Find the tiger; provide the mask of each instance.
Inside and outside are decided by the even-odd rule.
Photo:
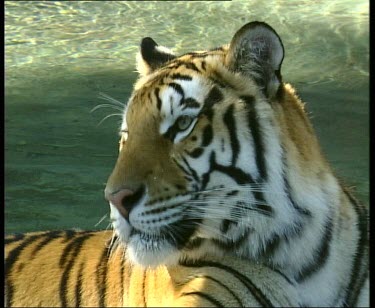
[[[336,177],[333,170],[324,156],[304,105],[292,85],[283,81],[280,68],[284,58],[284,46],[277,32],[265,22],[254,21],[245,25],[235,33],[229,44],[216,48],[177,55],[167,48],[159,45],[150,37],[142,39],[136,61],[139,77],[124,109],[120,131],[119,154],[103,194],[109,203],[113,232],[110,246],[102,244],[110,237],[110,231],[84,232],[59,231],[10,237],[6,246],[6,300],[7,306],[229,306],[369,306],[368,255],[368,216],[366,207],[357,201],[345,184]]]
[[[222,258],[215,258],[196,260],[186,260],[175,266],[161,266],[154,268],[140,266],[125,257],[127,247],[116,245],[112,231],[95,231],[59,230],[10,235],[6,237],[5,302],[6,307],[295,307],[299,306],[299,298],[293,282],[284,275],[262,265],[229,255]]]
[[[177,55],[167,48],[159,45],[150,37],[143,38],[137,58],[138,79],[123,112],[118,159],[106,184],[105,197],[109,202],[113,229],[120,242],[127,245],[127,257],[136,264],[152,267],[160,265],[171,266],[187,260],[233,255],[243,259],[251,260],[277,270],[296,283],[302,306],[369,306],[368,216],[367,208],[356,200],[348,187],[336,175],[324,155],[304,105],[293,86],[282,79],[281,68],[284,57],[284,46],[280,37],[268,23],[255,21],[245,25],[236,32],[229,44],[216,48]]]

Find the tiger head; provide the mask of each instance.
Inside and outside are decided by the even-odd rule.
[[[283,44],[275,31],[264,22],[251,22],[241,28],[228,45],[205,51],[192,52],[177,56],[165,47],[158,46],[152,38],[144,38],[141,43],[137,66],[140,76],[123,114],[119,155],[116,164],[105,189],[105,196],[110,204],[113,227],[120,241],[126,243],[128,254],[134,262],[149,266],[175,263],[182,258],[229,252],[239,254],[256,254],[265,249],[264,238],[276,234],[278,229],[297,228],[301,222],[290,218],[290,199],[285,189],[287,175],[283,170],[290,156],[283,157],[283,147],[288,147],[288,139],[304,139],[301,133],[289,128],[286,119],[290,116],[282,111],[298,99],[294,97],[293,89],[282,82],[280,70],[284,55]],[[296,116],[305,119],[301,105],[291,107]],[[308,155],[315,155],[302,149],[289,155]],[[310,124],[306,123],[297,130],[310,130]]]

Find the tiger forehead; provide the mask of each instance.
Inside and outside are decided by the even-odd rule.
[[[182,109],[191,108],[193,104],[196,109],[196,104],[202,104],[205,97],[212,87],[212,82],[202,76],[202,75],[194,73],[180,72],[177,70],[171,70],[166,76],[160,76],[160,79],[155,79],[151,85],[145,86],[135,92],[129,106],[133,113],[135,110],[145,112],[150,112],[152,108],[163,118],[165,115],[178,116],[179,113],[173,113],[174,108]],[[186,103],[185,98],[191,103],[184,104]]]
[[[195,71],[191,69],[186,69],[183,64],[176,67],[167,67],[160,69],[158,73],[151,80],[147,80],[142,86],[136,88],[133,94],[132,104],[152,102],[158,103],[156,102],[163,97],[160,95],[169,87],[180,87],[183,89],[184,87],[191,88],[194,84],[194,89],[202,88],[200,90],[210,85],[213,74],[205,74],[199,71]],[[173,66],[173,63],[169,64]]]
[[[214,75],[217,67],[223,64],[227,49],[228,47],[224,46],[213,50],[203,51],[196,51],[184,54],[170,61],[164,66],[158,69],[154,72],[148,75],[142,77],[135,83],[134,88],[135,91],[140,90],[144,90],[147,88],[153,88],[156,86],[164,84],[180,76],[184,76],[181,78],[188,76],[192,77],[196,76],[200,76],[209,78],[213,73]]]

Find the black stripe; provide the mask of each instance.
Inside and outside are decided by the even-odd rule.
[[[125,264],[124,264],[126,259],[123,257],[121,257],[121,261],[120,274],[120,280],[121,296],[125,295],[124,294],[124,276]],[[123,300],[123,298],[121,298],[122,303],[121,307],[122,306],[124,305]],[[126,251],[125,250],[123,255],[126,255]],[[126,245],[124,249],[126,249],[127,246]],[[130,272],[129,275],[130,277]]]
[[[204,152],[203,148],[199,147],[190,152],[185,151],[189,156],[196,159],[196,158],[200,157],[203,153]]]
[[[186,159],[183,157],[182,159],[185,164],[185,165],[189,172],[188,174],[189,174],[198,182],[200,181],[200,177],[199,179],[198,175],[194,169],[192,168],[191,167]]]
[[[157,109],[160,111],[162,103],[162,102],[159,96],[160,90],[160,88],[156,88],[154,92],[157,102]]]
[[[54,240],[58,238],[62,238],[63,231],[52,231],[45,234],[45,236],[46,238],[37,245],[36,246],[32,252],[31,254],[31,258],[34,258],[37,253],[38,252],[49,243]]]
[[[297,275],[297,277],[295,277],[296,281],[300,283],[304,281],[319,270],[324,266],[328,258],[330,251],[330,245],[332,238],[332,232],[333,222],[329,216],[326,226],[324,227],[325,231],[320,241],[320,245],[317,247],[313,253],[312,263],[308,264],[307,266],[303,267]]]
[[[78,273],[77,282],[75,290],[75,296],[76,302],[75,306],[77,307],[81,307],[82,301],[82,286],[83,272],[84,264],[85,263],[81,262]]]
[[[68,242],[71,239],[75,236],[76,236],[76,235],[78,232],[74,230],[65,230],[64,232],[65,234],[64,239],[64,243]]]
[[[197,276],[194,278],[203,278],[214,281],[216,283],[229,292],[232,296],[237,302],[238,303],[238,307],[245,307],[243,303],[242,303],[240,299],[232,290],[232,289],[220,281],[210,276],[206,275],[201,275],[203,276]]]
[[[223,166],[217,163],[216,162],[216,156],[214,152],[212,152],[211,155],[210,160],[211,170],[208,171],[208,173],[213,173],[211,172],[215,170],[226,174],[234,179],[237,183],[237,184],[241,184],[254,183],[254,182],[250,174],[245,173],[244,171],[238,168],[231,166]]]
[[[201,61],[200,65],[201,63],[201,69],[205,71],[206,69],[206,62],[205,61]]]
[[[84,234],[76,238],[69,243],[65,248],[61,256],[59,263],[60,267],[64,270],[60,280],[60,284],[59,293],[61,304],[62,307],[68,307],[67,298],[68,283],[71,270],[75,263],[83,245],[86,240],[92,236],[92,234]],[[66,259],[70,256],[69,260]]]
[[[358,203],[356,199],[351,195],[347,189],[343,188],[344,192],[350,201],[357,215],[358,226],[360,235],[357,245],[357,250],[354,257],[353,262],[352,269],[350,277],[350,282],[347,289],[347,293],[345,299],[345,304],[349,307],[353,307],[357,304],[358,298],[366,280],[368,276],[368,216],[367,209],[362,205]]]
[[[218,171],[223,173],[229,176],[235,180],[239,184],[253,184],[255,183],[250,174],[246,173],[242,170],[233,166],[225,166],[221,165],[216,162],[216,154],[212,151],[210,159],[210,170],[206,173],[202,175],[202,190],[204,189],[209,181],[210,175],[213,171]],[[254,191],[254,197],[259,204],[253,204],[258,208],[247,208],[251,210],[255,210],[260,209],[259,213],[267,215],[271,215],[273,213],[273,209],[268,205],[267,205],[262,191]]]
[[[185,190],[185,186],[180,184],[176,184],[174,185],[176,189],[177,188],[179,190]]]
[[[182,109],[184,110],[188,108],[192,108],[195,109],[200,108],[200,104],[193,98],[191,98],[189,97],[182,101],[183,105],[184,105]]]
[[[176,92],[182,96],[183,99],[184,97],[184,92],[180,84],[172,82],[167,85],[172,88],[176,91]]]
[[[14,242],[23,240],[25,238],[25,234],[21,233],[15,233],[17,234],[6,235],[6,239],[5,237],[4,243],[7,244],[14,243]]]
[[[233,224],[233,221],[226,219],[224,219],[221,224],[220,227],[220,231],[223,233],[227,233],[228,230],[230,225]]]
[[[201,147],[206,147],[210,144],[213,139],[213,130],[211,124],[207,124],[203,130],[202,138]]]
[[[223,46],[218,46],[220,47],[215,47],[208,50],[210,52],[221,51],[225,50],[223,48]],[[215,52],[214,54],[216,54]]]
[[[192,218],[187,219],[187,217],[185,214],[180,220],[168,225],[162,229],[163,236],[169,243],[173,245],[179,250],[183,249],[189,244],[189,240],[191,239],[201,223],[203,219],[197,218],[192,219]],[[196,213],[193,217],[202,217],[202,209],[196,209]]]
[[[185,54],[181,55],[184,56],[192,56],[194,58],[204,58],[208,56],[209,55],[207,51],[203,52],[189,52]]]
[[[178,168],[185,174],[185,178],[189,181],[191,181],[191,179],[190,172],[183,166],[174,158],[172,158]],[[188,175],[190,176],[187,176]]]
[[[200,72],[200,71],[194,63],[190,62],[181,62],[181,65],[183,65],[188,69],[195,70],[193,71],[199,72]]]
[[[212,296],[202,292],[196,291],[192,292],[185,292],[181,294],[181,296],[185,296],[196,295],[205,299],[210,302],[217,307],[225,307],[224,304],[212,297]]]
[[[174,61],[169,64],[169,65],[164,68],[166,69],[170,69],[177,68],[181,66],[185,66],[188,69],[190,69],[199,73],[200,71],[195,64],[191,62],[187,62],[179,60],[174,60]]]
[[[147,307],[146,297],[146,293],[145,289],[146,285],[146,279],[147,271],[145,268],[143,271],[144,275],[143,273],[143,286],[142,284],[143,297],[144,307]]]
[[[278,269],[274,268],[272,268],[272,270],[282,276],[289,284],[294,285],[295,285],[295,282],[293,281],[285,274]]]
[[[248,111],[248,123],[251,134],[254,142],[255,158],[260,178],[263,180],[267,180],[267,175],[265,159],[264,154],[264,147],[261,134],[257,116],[254,104],[255,100],[253,96],[241,96],[241,99],[245,101]]]
[[[15,264],[20,255],[24,249],[38,240],[44,236],[44,232],[43,234],[34,235],[27,238],[10,252],[9,252],[8,256],[5,260],[5,283],[7,292],[6,297],[6,306],[9,307],[12,305],[14,289],[13,285],[10,279],[10,275]]]
[[[207,78],[212,81],[212,82],[218,86],[223,89],[228,88],[229,88],[233,89],[232,85],[223,83],[222,81],[215,77],[211,76]]]
[[[179,73],[175,73],[170,76],[173,79],[183,80],[190,81],[192,80],[192,76]]]
[[[285,189],[284,190],[287,195],[289,201],[292,206],[298,213],[299,214],[307,217],[311,217],[312,215],[310,211],[306,209],[300,207],[297,203],[293,198],[291,194],[291,190],[292,191],[288,180],[285,173],[285,169],[289,167],[286,166],[287,163],[285,157],[285,155],[283,155],[283,177],[284,185]],[[283,148],[283,153],[285,153],[285,151]]]
[[[84,238],[85,234],[83,235],[79,235],[73,238],[69,238],[70,242],[69,241],[65,241],[70,243],[68,244],[67,244],[62,252],[60,257],[59,264],[60,268],[63,268],[69,260],[67,260],[69,255],[71,254],[72,250],[77,248],[76,246],[81,244],[81,240]]]
[[[225,195],[228,197],[234,196],[238,195],[239,191],[240,190],[233,190],[229,192]]]
[[[278,234],[274,234],[269,240],[268,238],[266,242],[264,245],[264,251],[260,251],[258,257],[260,258],[270,259],[275,253],[280,246],[282,239],[280,235]]]
[[[104,246],[102,253],[96,272],[96,282],[98,289],[99,303],[99,307],[106,307],[106,291],[107,275],[108,255],[109,252],[107,247]]]
[[[130,282],[131,278],[131,268],[127,267],[126,269],[125,267],[126,263],[126,258],[124,257],[120,257],[121,261],[120,272],[120,283],[121,293],[120,293],[122,297],[124,296],[125,289],[124,280],[124,273],[125,269],[127,270],[127,272],[126,274]],[[122,256],[126,256],[127,251],[127,247],[126,245],[116,249],[122,249]],[[123,298],[122,299],[121,297],[122,306],[124,305],[123,302]],[[114,242],[117,240],[117,236],[116,239],[112,242]],[[128,288],[128,286],[125,287]]]
[[[213,86],[204,101],[204,109],[210,109],[216,104],[222,101],[223,99],[223,95],[221,91],[215,86]]]
[[[230,143],[232,150],[232,165],[235,166],[238,156],[240,149],[240,145],[237,136],[236,125],[234,117],[234,106],[233,104],[228,107],[223,117],[224,124],[227,126],[229,133],[230,139]]]
[[[203,110],[202,108],[201,114],[205,115],[210,123],[211,122],[212,122],[213,117],[214,113],[213,109],[205,109]]]
[[[221,264],[216,262],[204,260],[190,261],[192,260],[183,260],[185,261],[180,261],[180,265],[188,267],[213,267],[221,269],[231,274],[243,283],[249,291],[261,305],[263,307],[273,307],[272,303],[262,291],[247,277],[236,270],[226,265]]]
[[[255,204],[257,210],[259,210],[264,213],[263,214],[268,216],[272,216],[274,212],[272,207],[266,204]],[[264,197],[263,199],[263,195],[262,198],[260,200],[259,196],[257,199],[259,201],[264,201],[265,203]],[[255,194],[254,192],[255,197],[257,195],[262,195],[260,192],[257,193],[259,194]],[[251,211],[251,208],[247,208],[250,209]]]
[[[175,205],[168,206],[164,206],[160,207],[145,211],[142,212],[141,216],[156,214],[158,214],[174,208],[182,206],[179,204],[173,204]],[[168,198],[160,198],[151,201],[147,203],[147,206],[153,205],[153,204],[168,200],[170,199]]]

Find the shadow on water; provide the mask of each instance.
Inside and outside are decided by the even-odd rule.
[[[361,87],[356,88],[355,91],[334,84],[326,85],[302,86],[297,84],[297,90],[301,98],[306,104],[306,108],[320,142],[323,152],[330,163],[336,175],[345,183],[355,191],[358,198],[368,206],[369,184],[369,89],[368,84],[365,84]]]
[[[111,117],[98,125],[106,115],[119,111],[104,108],[90,113],[93,107],[106,102],[99,98],[99,93],[103,92],[124,103],[128,99],[133,83],[137,76],[127,70],[110,70],[91,75],[87,74],[78,76],[72,73],[63,72],[64,78],[44,78],[38,81],[38,87],[16,86],[6,89],[5,121],[6,125],[5,138],[5,225],[7,232],[66,228],[79,227],[83,229],[93,229],[103,215],[109,212],[109,207],[103,196],[104,185],[117,158],[118,130],[120,123],[120,116]],[[108,218],[96,228],[107,228]],[[61,72],[55,75],[60,76]]]

